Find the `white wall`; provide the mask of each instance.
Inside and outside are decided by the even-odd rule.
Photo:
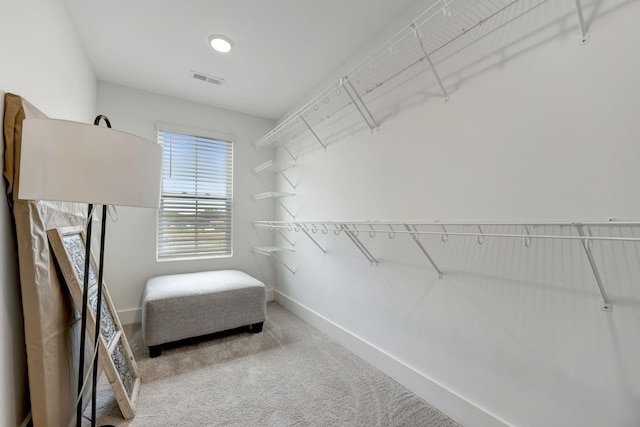
[[[369,133],[355,113],[321,131],[329,145],[328,150],[303,150],[290,177],[297,182],[296,197],[286,203],[299,220],[468,221],[567,221],[620,219],[639,220],[640,142],[640,38],[635,34],[640,13],[639,2],[610,0],[582,3],[591,34],[591,43],[580,47],[574,1],[550,1],[497,30],[438,66],[451,98],[448,104],[439,99],[438,87],[429,71],[399,79],[396,88],[372,100],[369,106],[380,122],[380,131]],[[614,310],[609,313],[598,310],[599,294],[583,250],[577,242],[535,241],[527,250],[519,239],[488,239],[481,247],[473,238],[421,239],[445,275],[441,281],[410,237],[360,236],[381,264],[372,267],[344,235],[314,235],[327,252],[324,256],[304,234],[288,233],[296,242],[296,252],[285,258],[296,274],[277,269],[277,299],[310,320],[465,425],[570,426],[631,426],[640,421],[640,336],[637,332],[640,316],[639,243],[594,243],[594,253]],[[279,189],[288,190],[288,183],[278,182]],[[280,211],[279,219],[290,219]],[[625,233],[640,235],[637,229]]]
[[[4,111],[4,92],[11,92],[22,96],[51,117],[82,121],[91,121],[95,113],[96,83],[94,75],[71,24],[65,5],[61,1],[39,0],[28,0],[17,2],[1,2],[0,14],[3,18],[0,27],[0,55],[2,62],[0,69],[0,109]],[[16,244],[7,203],[3,200],[0,205],[0,340],[3,344],[0,354],[0,426],[17,426],[24,420],[29,409],[26,360],[22,309],[19,285]],[[0,163],[4,164],[4,141],[1,141]]]
[[[268,288],[273,287],[273,272],[270,261],[250,251],[251,246],[271,244],[273,238],[258,235],[251,225],[251,221],[270,218],[273,211],[273,203],[268,201],[251,201],[251,195],[273,189],[273,175],[253,175],[250,170],[267,159],[253,149],[252,143],[269,130],[273,125],[273,121],[107,83],[100,82],[98,86],[98,111],[109,118],[113,128],[135,134],[151,140],[157,140],[156,122],[163,122],[197,130],[217,132],[234,136],[234,168],[233,257],[182,261],[156,262],[156,210],[129,208],[118,208],[118,221],[107,224],[107,245],[105,257],[105,278],[110,294],[123,323],[140,322],[141,297],[147,279],[157,275],[220,269],[240,269],[264,282]]]

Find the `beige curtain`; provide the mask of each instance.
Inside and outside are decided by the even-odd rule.
[[[7,196],[13,212],[16,230],[24,318],[30,393],[34,427],[55,426],[63,427],[75,424],[75,397],[77,390],[77,369],[79,346],[79,316],[72,304],[67,288],[58,276],[46,234],[47,229],[76,225],[83,225],[86,217],[86,205],[70,203],[18,200],[20,152],[22,120],[26,118],[45,118],[44,114],[19,96],[7,93],[5,97],[4,128],[5,154],[4,176],[7,183]]]

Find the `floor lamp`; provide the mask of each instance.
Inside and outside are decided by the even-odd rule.
[[[24,119],[22,134],[19,191],[18,198],[24,200],[41,200],[89,203],[86,231],[86,245],[83,290],[83,305],[81,311],[81,329],[76,416],[77,427],[81,426],[83,408],[82,395],[87,376],[84,368],[90,260],[92,233],[92,217],[94,205],[102,204],[101,232],[98,277],[95,338],[92,374],[92,416],[91,425],[95,426],[97,368],[102,296],[107,205],[158,208],[161,173],[162,149],[157,143],[126,133],[111,129],[111,124],[105,116],[98,115],[93,125],[56,119]],[[105,121],[107,128],[99,126],[101,119]]]

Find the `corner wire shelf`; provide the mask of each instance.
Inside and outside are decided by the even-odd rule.
[[[392,79],[420,63],[425,62],[435,78],[445,102],[450,98],[435,65],[472,43],[480,37],[478,29],[490,20],[522,0],[438,0],[393,37],[381,46],[363,62],[306,104],[257,141],[254,146],[257,150],[269,147],[283,147],[292,159],[297,159],[286,145],[303,137],[310,136],[326,150],[327,144],[318,136],[317,127],[349,108],[356,109],[370,129],[374,130],[378,128],[378,123],[365,103],[364,98]],[[583,16],[581,0],[574,0],[581,34],[581,44],[588,43],[589,37]],[[527,12],[549,0],[531,0]]]
[[[263,192],[265,193],[260,193],[252,195],[252,200],[256,200],[267,199],[271,198],[274,199],[278,199],[286,197],[294,196],[295,194],[296,193],[280,192]]]
[[[255,253],[263,255],[268,256],[274,259],[294,275],[295,271],[288,266],[285,262],[276,255],[277,252],[283,252],[287,251],[290,252],[294,252],[294,249],[278,247],[274,246],[257,246],[250,249]]]
[[[344,222],[328,221],[254,221],[254,227],[259,229],[276,230],[282,234],[282,230],[303,232],[325,255],[326,251],[312,235],[319,232],[326,235],[332,233],[336,235],[345,234],[372,265],[378,265],[378,261],[358,237],[360,233],[366,233],[372,238],[379,234],[387,235],[391,240],[398,234],[410,236],[437,273],[440,280],[445,276],[419,239],[424,235],[433,235],[440,236],[442,242],[447,242],[450,236],[475,237],[478,244],[482,246],[487,238],[520,238],[528,249],[534,239],[568,240],[580,242],[590,265],[601,298],[599,303],[601,311],[612,311],[612,304],[608,298],[593,255],[592,241],[635,242],[640,242],[640,237],[604,236],[595,236],[591,234],[590,227],[640,227],[640,222],[609,221],[605,222],[442,222],[391,222],[369,221]],[[534,231],[541,227],[564,227],[575,230],[577,234],[556,234]],[[518,231],[512,232],[487,231],[487,228],[509,227]]]
[[[281,199],[288,197],[295,196],[295,193],[283,192],[275,192],[269,191],[271,192],[266,192],[252,195],[251,197],[253,201],[265,199],[274,199],[283,209],[285,211],[295,220],[295,216],[284,204]]]
[[[253,175],[257,175],[261,173],[269,173],[278,174],[283,177],[290,186],[295,190],[296,186],[285,173],[285,171],[296,166],[295,161],[281,161],[277,162],[273,160],[269,160],[252,169],[251,171]]]

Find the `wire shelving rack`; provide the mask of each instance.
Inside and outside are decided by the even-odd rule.
[[[291,143],[310,137],[325,149],[327,145],[318,134],[318,127],[341,116],[346,111],[357,111],[371,130],[378,129],[378,122],[367,106],[367,97],[391,80],[423,62],[433,74],[445,101],[449,100],[449,94],[438,73],[437,66],[440,62],[474,42],[483,33],[479,30],[490,21],[519,3],[529,11],[549,0],[437,0],[409,24],[377,49],[357,66],[317,95],[257,141],[254,145],[256,149],[284,147],[289,155],[295,160],[294,156],[287,146]],[[574,0],[583,45],[590,40],[583,17],[581,0]]]

